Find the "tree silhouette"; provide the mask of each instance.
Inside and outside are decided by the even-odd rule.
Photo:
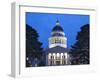
[[[38,41],[39,36],[37,32],[37,31],[27,24],[26,25],[26,67],[37,66],[39,66],[41,63],[41,58],[43,53],[42,52],[43,49],[41,47],[42,43]]]
[[[89,64],[90,60],[89,62],[89,24],[87,24],[81,27],[81,31],[79,32],[78,33],[76,39],[77,41],[76,42],[72,47],[70,51],[71,57],[71,64],[74,65],[85,64]]]

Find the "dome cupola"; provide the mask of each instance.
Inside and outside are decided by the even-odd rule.
[[[52,30],[51,36],[53,37],[57,36],[61,37],[65,36],[64,31],[60,24],[58,20],[56,22],[56,26],[54,26],[54,28]]]
[[[60,24],[58,20],[56,22],[56,26],[52,29],[52,33],[54,31],[62,31],[63,33],[63,29]]]

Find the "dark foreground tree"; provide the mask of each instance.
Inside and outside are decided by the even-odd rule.
[[[75,44],[73,45],[71,50],[70,53],[72,58],[71,59],[71,64],[74,65],[87,64],[89,64],[90,60],[89,62],[89,24],[87,24],[81,27],[81,31],[79,32],[78,33],[76,39],[77,40]]]
[[[36,66],[43,65],[41,64],[42,60],[42,53],[43,55],[42,51],[43,49],[41,47],[42,43],[38,41],[39,36],[36,30],[34,29],[30,26],[26,24],[26,67]]]

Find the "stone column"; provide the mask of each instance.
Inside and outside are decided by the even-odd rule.
[[[53,58],[54,56],[53,60],[54,66],[56,64],[55,57],[55,53],[53,53]]]
[[[64,53],[65,59],[65,64],[69,63],[68,62],[68,57],[67,53]]]
[[[55,55],[55,66],[56,64],[57,56],[57,52]]]
[[[62,66],[62,62],[63,58],[62,60],[63,54],[64,53],[61,53],[60,58],[60,63]]]
[[[51,53],[49,53],[48,56],[48,65],[50,65],[51,57]]]

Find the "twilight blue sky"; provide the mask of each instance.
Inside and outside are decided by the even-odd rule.
[[[55,25],[57,20],[59,20],[60,24],[64,30],[65,33],[68,40],[67,41],[67,45],[70,49],[71,45],[73,45],[75,43],[76,39],[77,32],[79,32],[81,27],[86,24],[89,24],[90,20],[89,22],[90,18],[89,20],[89,15],[82,15],[76,14],[78,15],[74,14],[55,14],[51,13],[53,14],[49,13],[40,13],[26,12],[26,23],[34,28],[39,34],[39,42],[40,40],[43,44],[42,47],[45,48],[49,47],[48,46],[48,39],[50,36],[50,34],[52,30]]]

